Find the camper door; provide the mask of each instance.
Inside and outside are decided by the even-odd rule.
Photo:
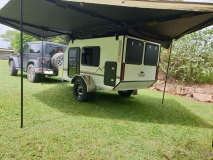
[[[151,81],[156,80],[157,69],[159,58],[159,52],[160,48],[159,44],[148,42],[138,39],[135,38],[125,37],[125,44],[126,46],[124,50],[123,67],[123,81]]]
[[[73,77],[76,74],[80,74],[80,48],[78,47],[73,47],[69,49],[68,54],[68,75],[69,77]]]

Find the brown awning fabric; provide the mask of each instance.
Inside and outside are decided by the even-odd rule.
[[[160,43],[163,47],[168,48],[173,39],[177,39],[183,36],[213,24],[213,4],[201,3],[187,3],[179,2],[157,1],[135,0],[57,0],[23,0],[23,27],[24,31],[38,37],[49,37],[64,34],[70,35],[72,39],[87,38],[124,34]],[[16,29],[19,29],[20,14],[19,0],[10,0],[0,11],[0,23],[7,25]]]

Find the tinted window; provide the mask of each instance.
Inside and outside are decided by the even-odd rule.
[[[41,45],[39,44],[31,44],[30,47],[30,53],[40,53]]]
[[[94,66],[98,67],[99,66],[100,58],[100,47],[83,47],[82,52],[82,56],[81,61],[82,65]]]
[[[142,64],[142,59],[144,46],[144,42],[132,39],[127,39],[126,55],[126,60],[125,60],[127,64],[138,64],[138,65]]]
[[[68,76],[71,77],[75,75],[75,74],[79,74],[80,71],[79,66],[79,56],[80,48],[70,48],[68,52]]]
[[[144,60],[144,65],[148,65],[157,66],[158,60],[159,49],[159,45],[154,44],[150,43],[146,43],[146,46]]]
[[[71,65],[75,67],[76,65],[76,55],[79,51],[79,49],[77,48],[73,48],[69,49],[68,55],[69,61],[68,59],[69,65]]]
[[[64,53],[66,49],[66,47],[61,45],[49,44],[47,44],[47,50],[46,54],[52,56],[56,53]]]

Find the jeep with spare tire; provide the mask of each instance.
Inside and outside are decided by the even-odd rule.
[[[67,46],[66,45],[49,42],[43,41],[38,41],[34,42],[28,42],[24,44],[23,49],[23,71],[27,73],[27,77],[30,82],[39,82],[42,76],[48,75],[49,76],[57,76],[59,71],[58,71],[60,66],[62,66],[63,62],[63,54],[65,51]],[[18,70],[21,70],[21,54],[15,56],[13,56],[9,58],[9,72],[11,76],[16,76],[18,72]]]

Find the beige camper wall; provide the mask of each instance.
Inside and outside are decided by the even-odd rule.
[[[116,83],[117,85],[120,80],[120,76],[121,64],[121,60],[119,63],[118,61],[119,47],[119,41],[122,41],[122,42],[120,42],[123,46],[123,41],[123,36],[120,36],[118,41],[116,39],[115,35],[114,37],[98,38],[90,39],[78,40],[74,40],[74,43],[70,42],[64,54],[64,68],[63,79],[71,81],[71,79],[72,78],[68,77],[68,61],[67,59],[68,55],[68,51],[70,47],[80,47],[82,50],[82,47],[95,46],[99,46],[100,48],[100,63],[98,67],[82,65],[80,61],[80,72],[84,71],[83,75],[90,75],[92,77],[96,76],[96,78],[93,78],[94,81],[97,87],[101,87],[103,86],[104,74],[104,70],[105,62],[108,61],[117,62],[117,69],[116,76],[117,74]],[[114,88],[109,86],[104,86],[104,88],[110,89]],[[80,60],[81,58],[81,53],[80,51]],[[84,72],[89,72],[87,74]],[[121,46],[122,49],[124,47],[122,46]],[[89,74],[89,73],[93,73],[91,74]]]

